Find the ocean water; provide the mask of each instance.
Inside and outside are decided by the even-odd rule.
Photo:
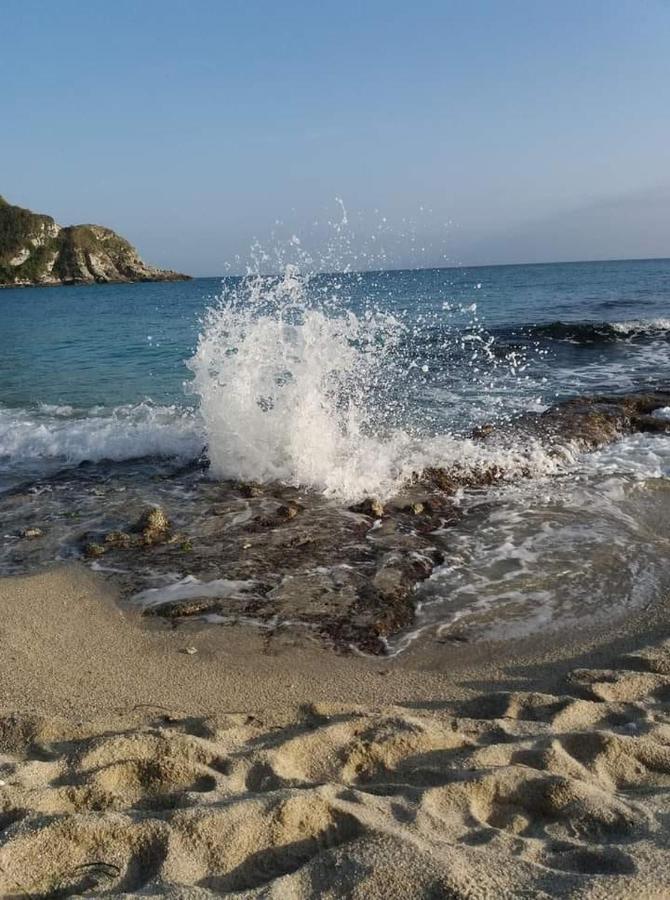
[[[75,483],[84,471],[124,471],[132,490],[147,495],[166,465],[172,473],[206,454],[210,464],[206,478],[287,483],[346,505],[369,495],[389,497],[410,473],[426,465],[476,465],[483,451],[468,438],[475,425],[503,423],[576,395],[652,390],[670,383],[670,259],[311,275],[290,264],[277,276],[194,280],[190,282],[0,290],[0,499],[28,490],[45,497],[44,517],[56,521],[58,485]],[[467,515],[455,529],[447,561],[419,591],[419,627],[398,639],[401,647],[419,631],[443,632],[467,621],[478,633],[523,634],[601,612],[640,608],[668,586],[670,437],[637,435],[596,453],[556,459],[537,448],[508,447],[495,462],[508,472],[531,466],[534,477],[463,497]],[[40,552],[18,553],[16,534],[9,529],[0,552],[0,571],[23,571],[75,554],[67,530],[57,530]],[[179,503],[179,475],[171,476],[171,502]]]

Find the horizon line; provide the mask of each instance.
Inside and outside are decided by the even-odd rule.
[[[456,264],[445,266],[403,266],[354,270],[324,270],[310,273],[316,275],[351,275],[372,274],[386,272],[448,271],[468,269],[479,269],[560,265],[639,262],[657,262],[670,261],[670,256],[662,257],[623,257],[588,259],[501,263]],[[222,273],[210,275],[198,274],[190,277],[194,279],[214,279],[241,278],[245,277],[247,273]],[[259,273],[269,276],[276,273]]]

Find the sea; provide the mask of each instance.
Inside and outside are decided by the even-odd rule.
[[[642,610],[670,588],[670,435],[638,433],[590,453],[567,451],[560,456],[532,443],[485,449],[472,439],[473,428],[498,428],[573,397],[652,391],[670,386],[670,259],[309,274],[296,263],[275,272],[177,282],[9,289],[0,290],[0,574],[21,574],[81,556],[80,530],[119,522],[130,497],[169,505],[173,517],[191,508],[194,466],[204,482],[280,483],[345,509],[369,496],[385,501],[423,466],[480,466],[486,453],[504,474],[498,483],[459,494],[463,515],[449,530],[444,560],[416,590],[416,621],[389,643],[398,653],[420,634],[445,635],[457,622],[470,621],[479,637],[518,637],[585,622],[612,623],[618,616]],[[136,589],[181,583],[190,573],[148,571]],[[26,526],[38,526],[44,535],[35,541],[21,537]]]

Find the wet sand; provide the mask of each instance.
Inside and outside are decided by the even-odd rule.
[[[670,883],[667,824],[670,810],[670,621],[665,600],[616,626],[616,633],[583,632],[503,643],[417,643],[395,660],[338,655],[302,637],[188,623],[177,628],[121,609],[110,586],[78,564],[38,575],[0,580],[0,895],[9,898],[83,895],[205,897],[233,893],[245,897],[665,897]]]

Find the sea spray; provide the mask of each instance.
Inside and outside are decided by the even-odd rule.
[[[360,314],[345,309],[334,294],[318,297],[318,306],[308,289],[310,279],[290,264],[279,276],[251,276],[227,287],[218,305],[208,311],[196,352],[189,364],[194,374],[194,388],[200,398],[200,413],[206,428],[212,473],[218,477],[283,482],[312,488],[343,498],[352,498],[372,490],[388,492],[400,476],[399,453],[409,436],[389,423],[389,407],[379,403],[389,392],[389,383],[399,376],[399,360],[393,353],[405,329],[397,317],[371,308]]]
[[[439,316],[420,316],[409,326],[398,313],[382,309],[371,300],[358,304],[355,311],[349,307],[346,283],[355,276],[321,278],[302,274],[296,265],[286,265],[279,276],[253,275],[225,282],[219,302],[206,313],[195,356],[189,361],[208,444],[211,473],[218,478],[266,482],[277,481],[322,492],[346,502],[370,493],[385,497],[426,465],[444,465],[467,471],[496,464],[502,472],[528,468],[530,456],[539,457],[539,468],[556,468],[538,448],[489,449],[439,426],[442,417],[421,409],[418,395],[435,393],[437,383],[429,363],[431,354],[444,384],[452,367],[470,369],[470,380],[481,396],[490,391],[498,419],[502,380],[524,378],[525,361],[516,351],[499,358],[478,318],[475,304],[455,311],[468,317],[468,334],[450,329],[450,304],[444,304]]]

